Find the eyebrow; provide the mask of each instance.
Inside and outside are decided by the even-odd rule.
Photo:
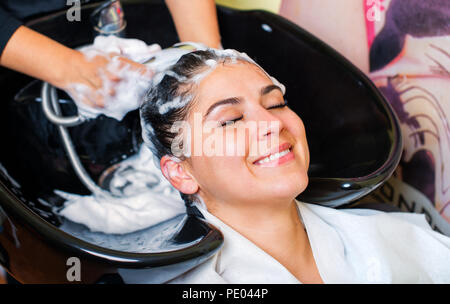
[[[242,99],[241,97],[231,97],[233,98],[228,98],[217,102],[210,106],[204,116],[205,117],[207,116],[217,107],[228,104],[237,104],[241,103]]]
[[[262,96],[267,94],[274,90],[279,90],[283,95],[283,92],[281,88],[279,86],[275,85],[271,84],[273,85],[270,85],[266,86],[261,89],[260,94]]]
[[[205,118],[217,107],[229,104],[233,105],[234,104],[238,104],[242,102],[242,97],[231,97],[217,102],[210,106],[206,112],[203,118]],[[260,95],[263,96],[268,94],[272,91],[275,90],[279,90],[282,94],[282,91],[280,87],[274,84],[263,87],[260,91]]]

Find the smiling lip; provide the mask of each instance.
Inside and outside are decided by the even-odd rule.
[[[294,159],[294,154],[292,151],[292,147],[290,143],[284,143],[272,151],[268,154],[264,156],[259,158],[255,161],[253,163],[254,165],[263,166],[267,166],[271,167],[280,165],[285,163],[289,161],[290,160]],[[267,161],[262,161],[266,158],[271,156],[275,157],[276,153],[280,153],[285,154],[281,156]],[[285,150],[289,150],[288,152]]]

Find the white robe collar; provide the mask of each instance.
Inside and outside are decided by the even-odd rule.
[[[429,227],[423,215],[403,213],[387,213],[366,209],[348,210],[339,210],[318,205],[304,203],[296,201],[299,214],[305,226],[319,272],[324,283],[409,283],[450,282],[450,238],[435,232]],[[218,228],[224,234],[224,245],[216,255],[204,263],[172,281],[172,283],[252,283],[256,284],[301,283],[284,266],[256,245],[201,207],[199,209],[207,221]]]

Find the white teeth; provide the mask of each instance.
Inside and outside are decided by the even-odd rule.
[[[256,162],[256,164],[261,164],[269,162],[279,158],[289,153],[290,151],[290,149],[287,149],[281,152],[278,152],[262,159]]]

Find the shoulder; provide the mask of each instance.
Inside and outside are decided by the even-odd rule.
[[[311,218],[317,222],[323,222],[332,227],[339,230],[342,233],[349,233],[354,236],[369,234],[383,235],[389,239],[399,235],[418,238],[419,234],[421,240],[428,237],[444,242],[450,248],[450,238],[433,230],[427,221],[425,215],[421,214],[405,212],[387,212],[369,209],[337,209],[314,204],[303,203],[296,201],[302,217],[308,217],[311,222]]]
[[[388,213],[374,210],[358,209],[337,209],[311,204],[297,202],[304,223],[310,237],[310,241],[317,251],[324,248],[334,249],[333,255],[340,254],[340,261],[354,271],[354,277],[359,281],[369,278],[371,282],[404,283],[433,282],[450,282],[450,238],[432,230],[426,221],[424,215],[405,213]],[[329,259],[330,254],[323,255],[323,260]]]
[[[324,206],[317,204],[310,204],[297,201],[300,210],[302,210],[308,214],[312,214],[325,220],[330,221],[339,222],[343,219],[352,219],[356,221],[368,224],[373,224],[377,222],[391,221],[398,222],[403,222],[404,226],[413,225],[423,228],[422,229],[432,230],[424,214],[411,213],[405,212],[387,212],[371,209],[360,208],[344,209],[338,209]]]

